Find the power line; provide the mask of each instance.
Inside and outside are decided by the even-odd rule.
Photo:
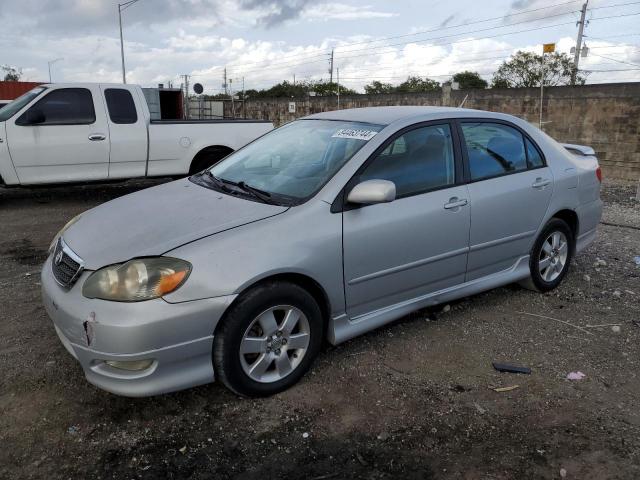
[[[349,43],[338,45],[334,48],[338,49],[351,46],[381,42],[398,38],[402,38],[421,35],[428,33],[456,28],[493,21],[535,12],[574,3],[582,0],[573,0],[561,3],[539,8],[527,10],[511,14],[483,19],[475,21],[435,28],[407,34],[393,36],[383,37],[373,40]],[[288,56],[282,59],[288,61],[297,58],[301,58],[308,59],[328,55],[330,49],[326,48],[326,53],[315,54],[311,55],[299,54]],[[265,63],[269,62],[269,60],[261,60],[263,61],[250,62],[239,64],[228,64],[227,67],[235,67]],[[540,17],[520,22],[493,27],[494,28],[500,28],[521,23],[532,22],[549,17]],[[576,12],[574,10],[557,15],[565,15]]]
[[[437,31],[458,28],[462,26],[466,26],[498,20],[501,20],[508,17],[521,15],[538,11],[574,3],[582,0],[574,0],[566,2],[529,10],[501,16],[488,18],[471,22],[468,22],[455,25],[446,26],[407,34],[385,37],[376,40],[357,42],[339,45],[337,48],[362,44],[375,43],[382,41],[411,36],[416,36]],[[575,10],[564,13],[566,14],[575,12]],[[536,21],[535,20],[528,20],[530,21]]]
[[[594,7],[593,7],[588,10],[596,10],[612,8],[617,7],[632,5],[640,4],[640,1],[636,1],[634,2],[623,3]]]
[[[528,32],[568,25],[573,25],[574,21],[567,22],[533,28],[501,33],[493,35],[449,42],[435,43],[431,46],[435,47],[442,46],[473,42],[484,39],[488,39]],[[326,61],[323,59],[314,61],[289,64],[274,64],[270,66],[252,70],[242,70],[243,73],[260,72],[273,68],[291,67],[306,64],[316,63]],[[387,53],[395,53],[395,49],[383,51],[377,51],[374,50],[367,53],[362,54],[339,57],[339,60],[362,57],[363,56],[370,56],[375,54],[379,55]],[[405,42],[398,44],[385,46],[379,48],[389,48],[393,46],[402,45],[409,43],[419,43],[434,40],[432,39],[426,39],[413,42]],[[461,32],[455,36],[465,35],[476,32]],[[506,25],[503,27],[494,27],[491,29],[502,28],[512,25]],[[518,24],[523,22],[517,22]]]
[[[606,56],[593,53],[591,54],[597,57],[606,59],[615,62],[619,63],[633,66],[640,67],[640,64],[633,63],[620,60]]]

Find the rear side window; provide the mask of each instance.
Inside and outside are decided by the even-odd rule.
[[[18,118],[16,123],[20,125],[67,125],[90,124],[94,123],[96,119],[92,95],[88,89],[80,88],[65,88],[53,90],[45,95],[42,99],[37,102]],[[32,122],[33,118],[38,118],[37,123]]]
[[[525,138],[525,142],[527,151],[528,167],[531,168],[538,168],[544,166],[544,161],[540,152],[539,151],[528,138]]]
[[[104,92],[110,119],[113,123],[120,124],[132,124],[137,122],[137,112],[131,92],[125,89],[111,88],[104,91]]]
[[[360,181],[375,179],[388,180],[393,182],[396,186],[396,196],[404,197],[451,185],[455,183],[455,164],[452,138],[449,125],[445,124],[418,128],[410,131],[397,138],[387,147],[368,165],[360,176]]]
[[[526,170],[528,165],[523,136],[517,129],[501,124],[485,122],[463,122],[462,128],[469,159],[470,176],[472,180],[478,180]]]

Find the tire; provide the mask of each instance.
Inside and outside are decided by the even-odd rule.
[[[572,231],[565,221],[553,217],[545,226],[535,242],[530,254],[529,264],[530,276],[520,284],[529,289],[543,293],[554,289],[562,282],[568,271],[575,249],[575,239]],[[558,244],[553,243],[558,238]]]
[[[284,282],[270,282],[252,289],[241,296],[225,315],[214,336],[213,362],[216,376],[232,391],[242,396],[253,397],[269,396],[287,389],[299,381],[311,366],[321,347],[324,330],[324,325],[321,310],[312,296],[300,286]]]
[[[190,175],[197,173],[217,164],[224,158],[234,151],[230,149],[218,148],[213,148],[202,152],[196,156],[192,162],[189,172]]]

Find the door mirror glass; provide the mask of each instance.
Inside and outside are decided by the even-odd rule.
[[[34,125],[41,124],[45,123],[46,118],[42,110],[35,107],[30,109],[26,113],[26,123],[30,125]]]
[[[393,182],[386,180],[373,179],[371,180],[367,180],[356,185],[348,194],[347,201],[351,203],[360,204],[364,205],[369,204],[386,203],[394,201],[396,197],[396,187]]]

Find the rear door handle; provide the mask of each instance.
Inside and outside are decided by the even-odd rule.
[[[532,185],[533,188],[536,188],[540,189],[545,187],[551,183],[550,179],[546,179],[539,177],[538,176]]]
[[[450,199],[448,203],[444,204],[444,208],[447,209],[454,209],[467,205],[468,202],[467,199],[459,199],[456,197],[454,197]]]
[[[102,141],[106,139],[106,135],[97,133],[93,134],[90,134],[88,137],[89,140],[94,141]]]

